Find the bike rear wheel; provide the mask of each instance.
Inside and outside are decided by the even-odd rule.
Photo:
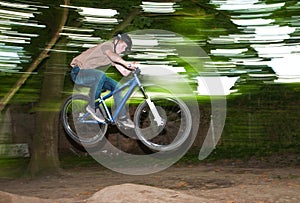
[[[147,102],[145,101],[138,106],[134,117],[134,121],[136,126],[135,131],[138,137],[144,145],[153,150],[158,151],[169,151],[178,149],[179,147],[189,139],[192,127],[192,118],[189,109],[185,103],[181,100],[177,98],[170,98],[166,97],[156,98],[151,98],[160,116],[163,120],[163,124],[159,126],[156,122]]]
[[[99,144],[104,136],[107,130],[107,124],[97,123],[90,115],[86,110],[87,105],[89,104],[89,97],[85,95],[76,94],[78,95],[73,95],[68,98],[67,99],[64,104],[61,112],[61,116],[63,127],[69,137],[77,143],[85,147],[93,147]]]

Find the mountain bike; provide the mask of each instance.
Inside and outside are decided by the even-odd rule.
[[[85,147],[92,147],[100,144],[107,131],[109,125],[116,124],[122,132],[130,130],[134,131],[135,137],[151,150],[160,151],[168,151],[175,150],[188,140],[191,133],[192,125],[192,117],[189,108],[183,100],[166,88],[152,84],[146,86],[141,83],[141,70],[137,67],[131,74],[128,81],[118,87],[113,91],[106,94],[102,93],[96,101],[99,103],[99,107],[105,119],[105,122],[98,122],[85,110],[90,100],[90,96],[83,94],[74,94],[67,98],[61,110],[61,116],[63,127],[69,137],[77,143]],[[135,112],[130,114],[135,125],[135,129],[124,129],[118,118],[121,109],[127,107],[127,105],[134,106]],[[110,98],[118,92],[122,92],[124,96],[119,106],[114,109],[110,103]]]

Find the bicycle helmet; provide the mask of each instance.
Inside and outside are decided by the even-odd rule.
[[[128,34],[124,33],[118,33],[120,34],[116,34],[115,37],[115,38],[117,41],[114,45],[114,52],[116,49],[116,47],[120,40],[124,41],[127,45],[125,52],[127,52],[131,50],[132,46],[132,41]]]

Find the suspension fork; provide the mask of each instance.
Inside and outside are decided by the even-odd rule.
[[[150,97],[146,92],[143,86],[140,82],[138,78],[136,78],[140,89],[144,97],[145,98],[148,105],[154,117],[154,121],[156,122],[158,126],[160,126],[164,124],[164,122],[160,115],[159,116],[159,112],[158,112],[156,107],[153,102],[152,102]]]
[[[160,126],[164,124],[164,122],[160,115],[159,114],[156,107],[152,101],[151,100],[149,96],[148,97],[146,100],[147,103],[151,111],[154,116],[154,121],[156,121],[157,125]]]

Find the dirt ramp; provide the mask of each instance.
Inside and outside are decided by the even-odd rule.
[[[214,201],[202,198],[189,195],[176,191],[168,189],[163,189],[155,187],[148,186],[136,184],[126,184],[128,183],[119,185],[109,186],[95,193],[89,198],[84,200],[82,199],[70,198],[72,199],[43,199],[41,198],[17,195],[0,191],[0,203],[130,203],[177,203],[181,202],[188,203],[210,203]]]
[[[0,190],[0,203],[48,203],[52,202],[53,203],[53,200],[46,200],[34,197],[28,197],[24,196],[16,195],[10,193],[2,192]]]
[[[162,189],[155,187],[148,186],[135,184],[123,184],[119,185],[111,186],[105,188],[94,194],[91,198],[87,199],[86,203],[129,203],[127,202],[134,203],[176,203],[180,202],[189,203],[207,203],[214,202],[209,200],[202,198],[189,195],[183,193],[168,189]]]
[[[81,201],[77,201],[74,199],[67,198],[55,199],[45,199],[36,197],[32,197],[28,196],[18,195],[10,193],[0,191],[0,203],[84,203]]]

